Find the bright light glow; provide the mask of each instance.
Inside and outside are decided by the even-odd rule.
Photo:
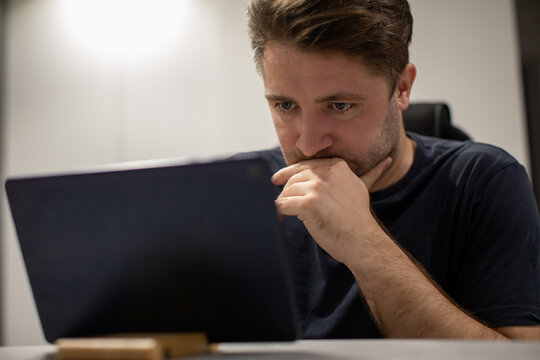
[[[61,8],[68,26],[67,30],[75,42],[91,52],[99,56],[113,56],[131,59],[139,59],[154,55],[172,42],[182,37],[181,31],[187,29],[186,25],[189,1],[185,0],[61,0]]]

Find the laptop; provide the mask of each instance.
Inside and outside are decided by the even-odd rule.
[[[255,157],[241,159],[129,169],[113,169],[66,174],[8,179],[6,190],[20,246],[38,313],[46,340],[53,343],[57,338],[93,336],[120,333],[188,332],[204,331],[212,342],[281,341],[295,340],[298,335],[297,319],[287,258],[274,203],[278,190],[270,183],[271,171],[264,159]]]

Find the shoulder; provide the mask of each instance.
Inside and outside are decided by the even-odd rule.
[[[492,145],[471,141],[452,141],[410,134],[417,144],[417,157],[423,168],[434,168],[445,173],[452,182],[457,183],[468,183],[473,178],[477,184],[486,183],[497,174],[503,172],[513,172],[517,170],[526,176],[525,169],[516,159],[503,149]]]
[[[500,166],[505,166],[514,163],[518,163],[517,160],[504,150],[496,146],[469,140],[465,141],[457,141],[441,139],[409,133],[418,146],[419,151],[432,160],[436,160],[440,158],[446,159],[450,158],[453,160],[465,161],[473,159],[476,161],[484,162]]]

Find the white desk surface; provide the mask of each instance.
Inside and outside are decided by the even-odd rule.
[[[448,360],[453,359],[466,360],[470,359],[503,360],[540,360],[540,342],[483,342],[461,341],[417,340],[305,340],[292,343],[240,344],[223,344],[219,345],[220,355],[209,355],[185,358],[182,359],[216,359],[223,358],[231,360],[240,359],[280,359],[313,360],[331,359],[382,360],[386,359],[399,360],[420,360],[427,359]],[[0,360],[50,360],[54,359],[55,346],[27,346],[25,347],[0,347]]]

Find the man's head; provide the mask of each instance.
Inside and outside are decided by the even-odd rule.
[[[396,88],[399,75],[409,61],[408,47],[412,36],[412,17],[407,0],[252,0],[249,6],[249,29],[255,61],[258,69],[262,74],[264,52],[268,43],[272,41],[284,43],[303,50],[318,52],[338,53],[358,59],[376,75],[383,76],[387,81],[392,92]]]
[[[407,168],[407,154],[411,154],[401,120],[400,110],[404,110],[408,105],[410,91],[416,72],[414,65],[408,63],[408,45],[410,41],[412,21],[407,2],[403,0],[324,0],[253,0],[249,6],[251,35],[257,65],[263,77],[266,95],[283,154],[289,165],[300,161],[321,158],[340,158],[346,161],[353,172],[360,177],[388,156],[392,157],[394,161],[387,175],[395,181]]]

